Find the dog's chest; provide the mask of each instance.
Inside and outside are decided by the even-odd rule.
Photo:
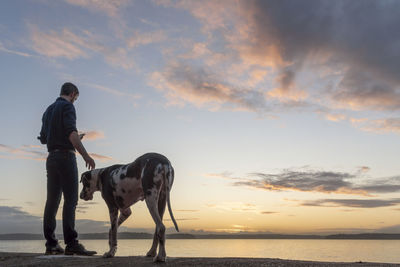
[[[117,203],[120,208],[126,208],[141,200],[144,200],[144,193],[143,191],[141,177],[130,177],[126,176],[126,169],[121,169],[116,171],[112,174],[113,194],[115,199]]]

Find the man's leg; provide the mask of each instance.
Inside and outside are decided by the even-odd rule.
[[[44,235],[46,239],[46,246],[47,248],[56,246],[59,243],[55,236],[56,220],[56,216],[60,201],[61,197],[61,189],[59,167],[56,158],[50,154],[46,162],[47,178],[47,198],[44,213],[43,225]]]
[[[63,215],[63,226],[64,240],[66,245],[72,245],[76,243],[78,234],[75,230],[75,211],[78,199],[78,171],[77,167],[76,158],[74,154],[70,153],[67,157],[64,168],[62,179],[62,189],[64,198]]]

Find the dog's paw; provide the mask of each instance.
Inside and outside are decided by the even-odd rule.
[[[114,257],[115,253],[113,253],[109,251],[110,252],[107,252],[103,254],[103,258],[110,258]]]
[[[162,256],[158,255],[155,257],[154,256],[153,262],[156,262],[154,263],[159,262],[166,262],[166,256]]]
[[[151,250],[147,252],[146,257],[155,257],[156,255],[156,251],[155,250],[153,251]]]

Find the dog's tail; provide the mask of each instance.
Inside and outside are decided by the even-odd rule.
[[[175,219],[172,212],[170,201],[170,190],[171,190],[174,179],[174,170],[170,163],[169,165],[168,163],[168,167],[167,188],[167,203],[170,216],[173,223],[178,233],[179,231],[179,229]]]

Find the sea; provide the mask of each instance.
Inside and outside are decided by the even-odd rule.
[[[296,260],[340,262],[365,262],[400,263],[400,240],[334,240],[290,239],[172,239],[166,240],[166,249],[168,257],[243,257],[266,258],[274,258]],[[44,253],[44,240],[0,240],[0,252]],[[144,256],[151,246],[153,240],[149,239],[122,239],[118,241],[118,248],[116,256]],[[108,240],[82,240],[80,241],[87,249],[96,250],[100,256],[108,250]]]

